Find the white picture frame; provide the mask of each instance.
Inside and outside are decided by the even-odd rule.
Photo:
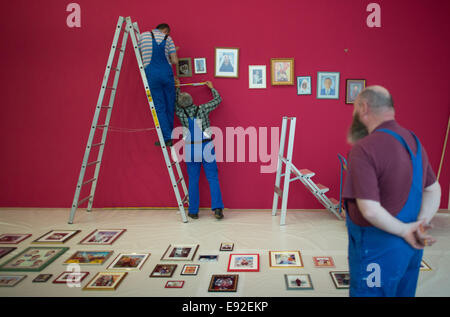
[[[267,69],[266,65],[249,65],[249,89],[262,89],[267,88],[267,74],[266,76]]]
[[[194,58],[194,73],[197,74],[206,74],[207,72],[206,62],[206,58]]]
[[[214,77],[234,78],[239,78],[239,48],[233,48],[215,47],[215,72]]]

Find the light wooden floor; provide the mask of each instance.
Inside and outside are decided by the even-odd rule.
[[[1,259],[3,263],[29,246],[34,239],[53,229],[78,229],[83,231],[63,245],[71,249],[41,272],[55,275],[48,283],[38,284],[31,281],[40,273],[32,272],[13,274],[26,274],[27,278],[14,288],[0,287],[0,297],[11,296],[184,296],[192,297],[205,296],[249,296],[253,297],[320,296],[348,296],[348,290],[336,290],[329,274],[330,270],[348,270],[347,257],[347,235],[344,223],[325,211],[288,211],[287,226],[279,227],[279,216],[273,217],[268,210],[238,210],[226,211],[224,220],[218,221],[207,211],[200,211],[200,219],[182,223],[180,215],[174,210],[95,210],[90,213],[78,209],[73,226],[67,223],[69,209],[24,209],[2,208],[0,212],[0,233],[33,233],[32,237],[17,245],[18,249]],[[82,287],[98,272],[104,271],[117,254],[123,252],[150,252],[151,256],[139,272],[130,272],[115,292],[83,291],[79,288],[70,288],[63,284],[52,284],[52,280],[65,270],[64,261],[77,250],[114,250],[115,254],[101,267],[82,266],[83,270],[91,273],[83,282]],[[438,214],[434,220],[435,228],[432,233],[439,242],[425,250],[424,260],[432,267],[432,271],[421,272],[416,296],[450,296],[450,214]],[[259,253],[261,257],[260,272],[239,273],[239,285],[236,293],[207,293],[211,275],[227,273],[229,252],[219,252],[220,242],[235,242],[234,253]],[[176,272],[170,280],[185,280],[183,289],[164,289],[167,279],[148,278],[156,264],[161,263],[160,259],[169,244],[200,244],[195,261],[179,263]],[[305,266],[301,269],[275,269],[269,267],[269,251],[300,250]],[[111,246],[95,246],[77,245],[81,240],[94,229],[103,229],[123,228],[128,230]],[[309,273],[315,290],[287,291],[284,278],[285,273]],[[197,263],[198,254],[219,254],[219,261],[215,263],[201,263],[198,276],[180,276],[181,268],[185,263]],[[334,257],[336,267],[332,269],[314,267],[312,257],[321,255]]]

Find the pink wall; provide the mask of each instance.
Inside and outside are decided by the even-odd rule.
[[[170,23],[180,57],[207,57],[208,75],[194,75],[192,82],[211,78],[225,101],[211,116],[212,124],[219,127],[279,126],[283,115],[298,117],[293,161],[300,168],[309,168],[317,173],[316,181],[332,186],[331,196],[337,197],[339,176],[337,153],[347,154],[346,132],[351,120],[352,107],[345,104],[345,78],[366,78],[368,84],[382,84],[390,90],[394,97],[399,123],[415,131],[428,151],[433,168],[437,172],[449,111],[450,46],[448,41],[450,4],[447,0],[423,1],[415,0],[377,1],[382,7],[382,28],[372,30],[366,26],[366,5],[373,1],[351,0],[297,0],[159,1],[77,0],[81,7],[82,27],[71,29],[66,26],[66,6],[71,2],[58,0],[34,1],[1,1],[0,9],[3,14],[0,24],[2,43],[0,58],[2,100],[0,108],[0,144],[3,152],[0,158],[0,206],[43,207],[70,207],[115,26],[118,16],[131,16],[139,22],[141,30],[148,30],[161,22]],[[95,207],[130,206],[176,206],[175,200],[160,150],[153,145],[157,135],[153,132],[131,134],[109,133],[95,203]],[[275,174],[260,174],[260,163],[220,163],[219,170],[225,205],[230,208],[271,208]],[[111,124],[116,127],[139,128],[153,126],[133,51],[127,50]],[[269,86],[262,90],[248,90],[248,65],[268,65],[273,57],[295,57],[295,76],[311,74],[313,81],[313,96],[297,96],[296,87]],[[240,47],[240,79],[213,78],[214,51],[216,47]],[[339,71],[341,75],[340,100],[317,100],[315,94],[317,71]],[[289,208],[322,208],[299,183],[291,185]],[[450,173],[448,150],[441,178],[443,193],[442,207],[447,207]],[[198,103],[206,101],[209,96],[205,87],[190,89]],[[201,191],[203,207],[209,205],[208,188],[203,177]]]

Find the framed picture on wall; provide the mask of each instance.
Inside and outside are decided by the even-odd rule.
[[[339,88],[340,72],[318,72],[317,81],[317,99],[339,99]]]
[[[266,88],[266,65],[249,65],[249,88],[252,89],[261,89]]]
[[[192,77],[192,62],[191,58],[179,58],[179,62],[177,66],[177,76],[180,77]]]
[[[206,58],[194,58],[194,70],[195,74],[203,74],[207,73],[206,62]]]
[[[311,95],[312,93],[311,80],[311,76],[298,76],[297,79],[297,94],[300,95]]]
[[[215,47],[215,72],[214,77],[234,78],[239,78],[239,48],[231,48]]]
[[[271,85],[294,85],[294,58],[271,58]]]
[[[353,104],[358,94],[365,88],[366,84],[366,80],[362,79],[347,79],[346,82],[346,104]]]

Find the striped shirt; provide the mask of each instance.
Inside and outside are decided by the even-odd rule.
[[[151,32],[145,32],[140,34],[139,42],[139,46],[141,53],[144,67],[147,67],[150,63],[152,56],[152,37]],[[165,54],[167,59],[170,65],[169,54],[176,53],[175,45],[171,37],[168,36],[165,47]],[[157,44],[160,44],[164,39],[166,35],[159,30],[155,29],[152,31],[155,37]]]

